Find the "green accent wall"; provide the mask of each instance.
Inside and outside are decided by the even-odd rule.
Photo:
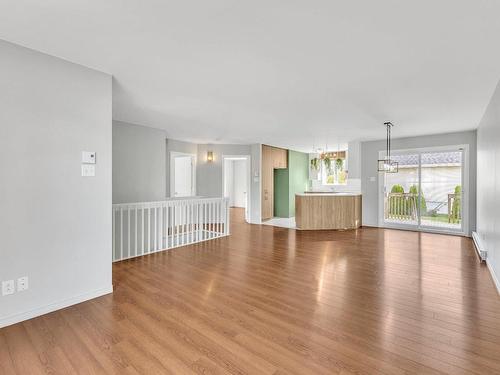
[[[289,150],[288,154],[289,184],[289,217],[295,216],[295,193],[302,193],[307,190],[309,179],[309,159],[308,154],[300,152]]]
[[[288,169],[274,169],[274,217],[291,217],[295,216],[295,194],[304,192],[307,188],[308,184],[308,174],[309,162],[308,155],[304,153],[290,150],[288,150]]]
[[[290,217],[289,206],[289,169],[274,169],[274,217]]]

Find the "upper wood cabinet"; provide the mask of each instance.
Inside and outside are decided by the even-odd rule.
[[[273,168],[276,169],[286,169],[287,167],[287,155],[288,153],[286,149],[276,148],[277,147],[272,147]]]
[[[272,218],[274,213],[274,169],[286,169],[288,164],[287,156],[288,154],[287,150],[266,145],[262,145],[262,173],[261,171],[262,180],[261,216],[263,221],[264,220]]]

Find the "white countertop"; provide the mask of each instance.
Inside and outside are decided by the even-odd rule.
[[[296,193],[297,196],[357,196],[361,195],[361,193],[349,192],[305,192],[303,193]]]

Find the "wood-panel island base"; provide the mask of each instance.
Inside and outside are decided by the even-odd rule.
[[[300,230],[317,230],[328,229],[333,230],[355,229],[360,227],[362,222],[362,195],[355,193],[302,193],[295,196],[296,213],[295,214],[296,228]]]

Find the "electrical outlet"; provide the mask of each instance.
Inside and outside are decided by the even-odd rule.
[[[17,279],[17,290],[18,292],[26,290],[29,288],[28,279],[28,278],[29,277],[25,276]]]
[[[2,281],[2,295],[4,296],[12,294],[15,292],[14,281],[15,280],[5,280],[7,281]]]

